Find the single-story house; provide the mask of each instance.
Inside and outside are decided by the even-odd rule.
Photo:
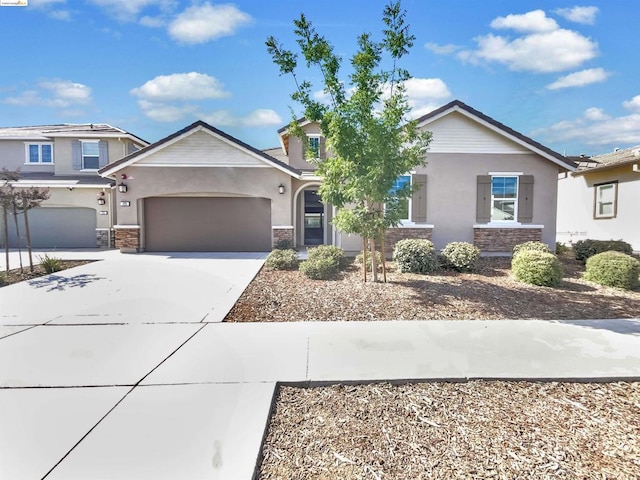
[[[571,173],[565,172],[560,175],[558,183],[558,204],[557,237],[559,242],[568,243],[588,238],[601,240],[620,239],[630,243],[635,251],[640,251],[640,218],[638,214],[638,205],[640,205],[640,145],[592,157],[583,156],[576,158],[578,165],[577,171]]]
[[[288,240],[296,246],[332,244],[352,252],[361,250],[361,239],[336,230],[331,223],[335,207],[320,203],[317,191],[321,181],[303,153],[309,146],[321,160],[328,154],[318,125],[303,119],[301,125],[307,136],[305,140],[289,135],[286,127],[279,130],[280,147],[273,149],[259,150],[202,121],[198,121],[171,135],[100,168],[99,173],[117,186],[114,190],[115,246],[124,251],[267,251],[280,240]],[[400,226],[387,232],[389,248],[400,238],[428,238],[440,249],[453,240],[475,243],[484,253],[509,253],[515,244],[530,240],[540,240],[555,248],[558,173],[576,170],[572,161],[459,101],[454,101],[418,119],[419,127],[434,133],[427,164],[403,175],[398,182],[410,182],[418,187],[406,207],[407,217]]]
[[[113,245],[110,234],[116,212],[113,207],[113,193],[114,181],[98,175],[98,169],[146,146],[147,142],[130,133],[107,124],[67,124],[21,127],[0,128],[0,166],[12,171],[20,170],[20,179],[12,185],[17,188],[34,187],[48,187],[51,197],[39,207],[29,211],[29,223],[33,248],[71,248],[108,247]],[[17,230],[11,217],[8,223],[9,247],[25,246],[24,218],[20,214]],[[0,222],[0,244],[4,244],[3,222]]]

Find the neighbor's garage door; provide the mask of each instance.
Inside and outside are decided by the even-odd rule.
[[[88,208],[44,208],[29,209],[28,216],[32,248],[96,248],[96,210]],[[8,222],[10,247],[18,247],[18,237],[13,216],[8,216]],[[24,220],[23,215],[18,215],[19,221],[20,246],[24,248],[26,244]]]
[[[145,222],[145,251],[271,251],[271,207],[269,199],[257,198],[196,197],[146,198],[144,210]]]

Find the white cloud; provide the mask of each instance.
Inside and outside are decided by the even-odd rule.
[[[600,83],[605,81],[611,74],[602,68],[593,68],[591,69],[587,69],[564,76],[559,78],[554,82],[546,86],[546,88],[552,90],[573,87],[581,87],[595,83]]]
[[[71,19],[71,12],[67,10],[61,9],[60,7],[66,4],[66,0],[29,0],[29,6],[37,9],[45,11],[48,16],[54,19],[59,20],[67,21]]]
[[[510,15],[506,17],[499,17],[492,22],[493,28],[510,28],[524,34],[513,39],[491,33],[476,38],[477,49],[460,51],[457,56],[460,60],[476,64],[487,63],[496,63],[501,64],[514,71],[525,71],[537,73],[546,73],[564,71],[578,67],[598,54],[598,47],[597,43],[575,31],[560,28],[554,20],[547,18],[543,11],[537,10],[521,15]]]
[[[640,113],[640,95],[634,96],[631,100],[623,102],[623,106],[627,109],[633,112]]]
[[[240,27],[252,22],[251,16],[239,10],[236,6],[231,4],[215,5],[205,3],[201,5],[195,5],[188,8],[174,19],[169,26],[168,31],[171,37],[182,43],[195,44],[204,43],[225,36],[230,36]]]
[[[532,133],[536,136],[545,137],[546,141],[560,144],[571,142],[578,142],[591,147],[636,145],[640,143],[640,94],[631,100],[623,102],[624,106],[632,111],[632,114],[614,117],[607,114],[600,108],[592,107],[586,110],[580,118],[564,121]]]
[[[158,17],[144,16],[139,21],[140,25],[147,27],[154,28],[158,28],[162,27],[166,25],[166,20],[162,17]]]
[[[215,111],[202,115],[203,120],[212,125],[218,127],[256,127],[256,128],[282,125],[283,120],[275,111],[267,109],[257,109],[244,116],[235,115],[232,111],[222,110]]]
[[[63,80],[53,79],[40,81],[37,89],[30,89],[23,92],[18,96],[5,99],[4,103],[20,106],[42,106],[50,108],[63,109],[67,109],[71,107],[90,104],[92,100],[91,96],[92,92],[91,88],[85,85],[67,80]]]
[[[504,17],[498,17],[491,22],[491,27],[495,29],[512,29],[521,32],[529,33],[542,32],[550,32],[558,29],[559,27],[556,21],[546,16],[544,10],[535,10],[522,14],[511,14]]]
[[[453,44],[440,45],[433,42],[429,42],[424,45],[426,49],[431,51],[436,54],[441,55],[448,55],[453,53],[461,49],[461,47]]]
[[[197,116],[197,109],[195,106],[186,104],[178,105],[169,104],[149,101],[140,99],[138,103],[145,116],[155,121],[162,122],[176,122],[181,120],[188,115]]]
[[[592,6],[576,6],[572,8],[561,8],[554,11],[557,14],[571,21],[578,23],[591,25],[595,23],[595,18],[599,11],[598,7]]]
[[[180,73],[158,76],[148,81],[143,85],[131,90],[132,94],[146,100],[167,102],[168,101],[184,101],[208,99],[222,98],[229,97],[230,93],[224,90],[223,85],[214,77],[208,75],[195,72],[188,73]]]

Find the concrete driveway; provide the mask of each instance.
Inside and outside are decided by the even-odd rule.
[[[427,379],[508,378],[533,379],[640,379],[640,320],[573,321],[444,321],[324,322],[229,324],[219,322],[262,264],[262,255],[122,255],[117,252],[102,252],[102,261],[33,282],[0,289],[0,477],[14,480],[51,479],[185,480],[214,479],[249,480],[253,474],[278,381],[315,382]]]

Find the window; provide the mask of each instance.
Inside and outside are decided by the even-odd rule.
[[[99,167],[99,141],[81,141],[82,147],[82,170],[97,170]]]
[[[617,214],[617,189],[618,181],[595,185],[594,218],[615,218]]]
[[[394,209],[397,211],[399,220],[404,221],[410,220],[410,198],[397,198],[393,201],[386,204],[386,209]],[[398,177],[390,193],[393,194],[401,190],[408,190],[411,186],[411,175],[404,175],[399,177]]]
[[[320,159],[321,152],[320,149],[320,136],[317,135],[313,136],[307,136],[307,149],[305,153],[307,159]]]
[[[30,143],[26,145],[26,164],[53,164],[53,145],[50,143]]]
[[[491,180],[491,221],[493,222],[510,221],[508,222],[516,221],[518,204],[518,176],[493,176]]]

